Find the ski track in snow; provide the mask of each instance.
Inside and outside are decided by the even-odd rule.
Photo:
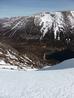
[[[50,70],[32,71],[28,72],[24,71],[18,71],[12,70],[12,71],[4,69],[5,70],[0,70],[0,98],[74,98],[74,59],[71,59],[73,60],[66,61],[63,63],[58,65],[52,66],[54,67],[49,68]],[[70,66],[73,68],[68,68],[64,69],[64,67],[64,66],[67,67],[67,66],[70,67]],[[63,67],[62,67],[63,69],[61,69],[61,67],[62,65]],[[72,66],[70,65],[73,64]],[[58,71],[57,69],[58,67]]]

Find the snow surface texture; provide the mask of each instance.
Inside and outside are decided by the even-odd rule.
[[[0,98],[74,98],[74,59],[69,59],[71,60],[64,61],[63,63],[56,65],[52,67],[48,67],[43,69],[44,70],[38,71],[33,71],[29,72],[23,71],[17,71],[5,70],[7,69],[0,70]]]

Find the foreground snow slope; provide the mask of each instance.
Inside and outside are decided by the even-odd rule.
[[[0,98],[74,98],[74,59],[70,59],[72,60],[68,60],[58,65],[52,66],[54,67],[46,68],[43,70],[39,71],[32,71],[28,72],[24,71],[17,71],[3,70],[5,69],[1,70],[0,71]],[[46,69],[48,70],[44,70]]]

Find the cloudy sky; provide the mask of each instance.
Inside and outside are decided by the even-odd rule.
[[[31,15],[39,12],[46,11],[53,11],[68,10],[74,10],[74,0],[0,0],[0,17],[5,17],[18,16]]]

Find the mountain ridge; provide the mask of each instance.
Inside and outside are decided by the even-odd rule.
[[[57,35],[57,32],[61,32],[66,31],[65,28],[65,27],[67,28],[69,27],[70,29],[74,29],[74,21],[73,23],[74,17],[74,11],[63,11],[59,12],[59,11],[57,12],[43,12],[39,14],[31,16],[24,16],[20,17],[22,16],[17,17],[13,17],[5,19],[5,22],[3,18],[3,21],[0,19],[1,22],[0,23],[1,26],[2,24],[2,28],[6,29],[10,28],[9,31],[9,32],[13,31],[14,33],[12,36],[19,30],[23,28],[24,29],[28,26],[26,25],[30,26],[30,23],[32,23],[31,26],[34,26],[32,25],[36,26],[37,29],[39,26],[40,30],[39,30],[43,37],[45,36],[45,34],[49,31],[50,33],[50,31],[53,27],[54,37],[54,38],[60,40],[60,37],[58,33]],[[29,31],[29,32],[33,32],[31,31],[30,31],[31,29],[31,27]],[[4,33],[6,32],[5,30]],[[24,32],[25,34],[25,31]]]

